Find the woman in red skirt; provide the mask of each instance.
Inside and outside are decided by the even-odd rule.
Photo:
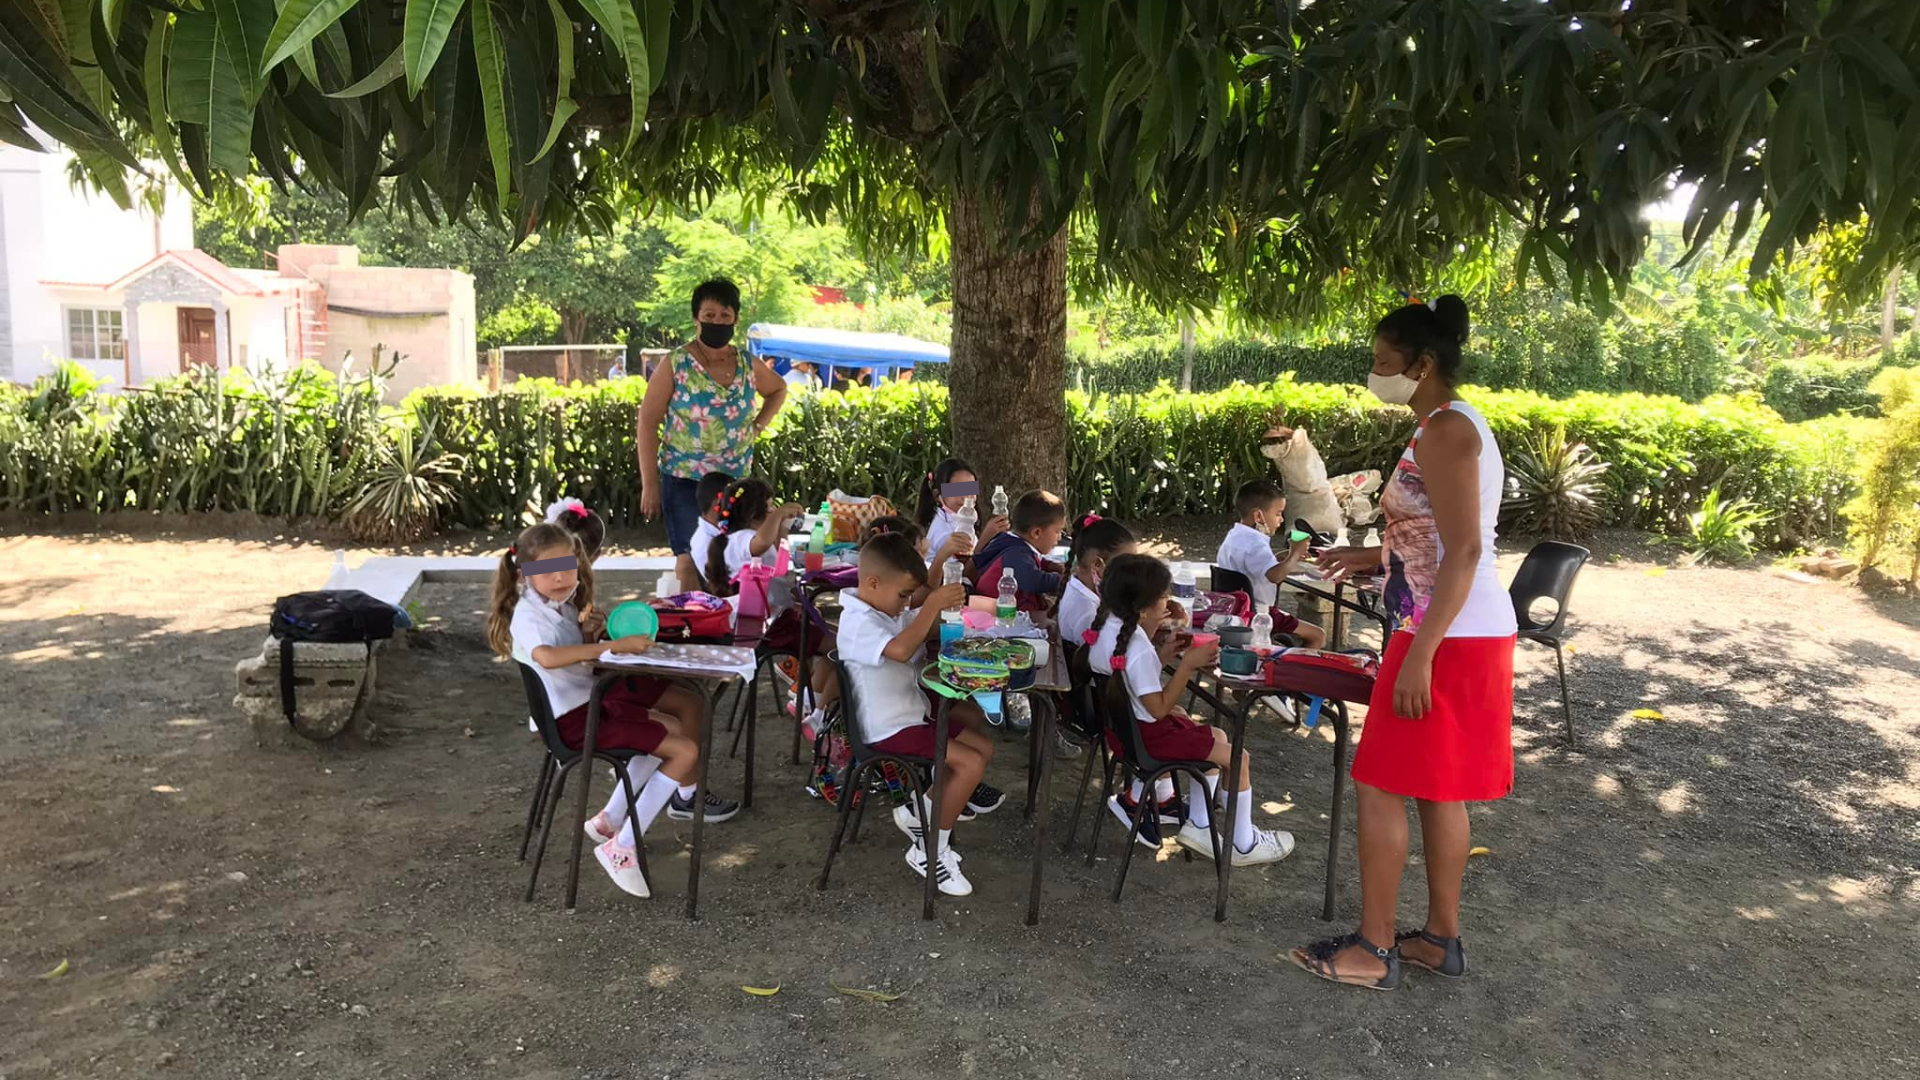
[[[1320,978],[1387,991],[1398,987],[1402,963],[1454,978],[1466,973],[1459,923],[1459,897],[1470,846],[1466,801],[1503,798],[1512,788],[1512,668],[1516,626],[1512,604],[1495,571],[1495,529],[1505,475],[1499,449],[1483,417],[1453,394],[1469,323],[1465,302],[1449,294],[1431,305],[1415,302],[1386,315],[1375,327],[1369,387],[1383,402],[1410,406],[1421,422],[1380,497],[1388,525],[1380,548],[1344,548],[1327,552],[1321,563],[1343,575],[1386,567],[1383,602],[1395,620],[1352,767],[1357,793],[1362,916],[1358,932],[1292,950],[1292,961]],[[1397,899],[1410,843],[1405,801],[1415,799],[1421,823],[1428,891],[1428,918],[1419,930],[1396,932]]]

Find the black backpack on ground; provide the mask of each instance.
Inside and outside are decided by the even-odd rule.
[[[275,600],[269,631],[280,643],[280,687],[283,709],[291,727],[307,736],[296,718],[293,644],[297,642],[334,643],[362,643],[371,656],[373,642],[392,638],[399,609],[357,590],[331,590],[291,594]]]

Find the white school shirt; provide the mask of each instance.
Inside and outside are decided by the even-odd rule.
[[[1256,610],[1273,607],[1277,598],[1277,585],[1266,578],[1268,571],[1280,562],[1267,535],[1244,523],[1236,523],[1223,540],[1216,555],[1215,565],[1245,575],[1251,582],[1251,598]]]
[[[696,565],[704,564],[711,542],[715,538],[723,535],[719,527],[702,516],[697,522],[690,545],[690,553],[695,557]]]
[[[1099,603],[1099,596],[1075,575],[1070,578],[1058,606],[1057,614],[1062,642],[1076,645],[1081,644],[1085,633],[1091,628]]]
[[[751,545],[755,537],[755,530],[743,530],[727,534],[724,558],[729,580],[738,574],[740,570],[754,560]]]
[[[935,555],[946,540],[955,530],[957,523],[957,517],[942,506],[936,506],[936,512],[927,530],[927,564],[931,566]]]
[[[545,687],[553,714],[557,718],[588,703],[594,683],[594,678],[587,665],[575,664],[557,668],[546,668],[533,659],[533,651],[540,646],[569,647],[583,644],[577,609],[569,602],[553,603],[524,585],[510,622],[513,658],[532,667]]]
[[[917,669],[911,664],[895,661],[883,655],[888,645],[912,623],[918,609],[907,609],[897,616],[889,616],[859,598],[854,588],[840,591],[841,616],[836,638],[837,648],[851,678],[863,729],[870,742],[878,742],[929,719],[931,709],[920,687]]]
[[[1159,719],[1147,710],[1142,701],[1142,694],[1162,692],[1164,685],[1161,661],[1152,643],[1150,633],[1146,627],[1137,627],[1128,645],[1125,660],[1125,675],[1131,701],[1137,720],[1151,724]],[[1091,672],[1104,675],[1112,673],[1111,664],[1121,622],[1118,616],[1108,615],[1088,656]]]

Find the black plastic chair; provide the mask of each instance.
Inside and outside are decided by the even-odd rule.
[[[529,813],[526,835],[523,839],[521,859],[525,859],[526,841],[545,801],[544,824],[540,841],[535,853],[524,900],[531,902],[557,810],[569,773],[579,764],[582,756],[579,750],[567,746],[559,736],[556,720],[544,685],[534,668],[523,662],[515,661],[521,674],[528,707],[546,746],[546,754]],[[644,755],[638,751],[620,748],[596,748],[593,758],[613,766],[627,799],[629,821],[633,826],[637,862],[642,874],[651,882],[645,847],[636,814],[635,795],[627,769],[632,759]],[[572,880],[577,884],[579,863],[571,865]],[[583,829],[586,822],[577,820],[573,827]]]
[[[1145,821],[1145,814],[1158,812],[1152,794],[1161,777],[1187,777],[1199,792],[1206,792],[1205,775],[1216,767],[1206,760],[1159,760],[1147,751],[1124,677],[1092,673],[1094,692],[1105,704],[1107,722],[1112,724],[1120,747],[1120,760],[1142,784],[1143,796],[1136,805],[1111,899],[1118,904],[1136,844],[1135,835]],[[1224,813],[1215,807],[1209,807],[1210,835],[1216,871],[1218,919],[1224,919],[1225,864],[1232,850],[1225,831],[1228,827]],[[1099,820],[1096,816],[1095,840],[1096,844]]]
[[[1104,705],[1093,691],[1091,673],[1086,659],[1087,649],[1085,645],[1063,642],[1066,652],[1069,681],[1068,701],[1072,720],[1061,729],[1091,743],[1076,794],[1075,804],[1062,846],[1062,853],[1071,852],[1077,835],[1077,825],[1083,810],[1095,760],[1099,760],[1103,768],[1103,782],[1099,798],[1103,803],[1112,786],[1115,762],[1105,737]]]
[[[1253,593],[1252,582],[1246,575],[1216,565],[1209,568],[1209,590],[1213,592],[1242,592],[1251,597]]]
[[[890,762],[909,793],[912,812],[926,839],[928,862],[923,903],[923,919],[932,919],[938,869],[939,831],[936,822],[926,820],[922,812],[923,797],[937,789],[936,762],[930,758],[876,750],[868,740],[855,686],[844,662],[836,652],[829,655],[839,681],[839,695],[835,704],[844,720],[851,758],[839,786],[840,803],[836,826],[816,888],[825,891],[857,798],[862,816],[875,793],[865,789]],[[857,841],[859,825],[855,822],[852,841]],[[931,777],[923,788],[922,775]]]
[[[1579,571],[1590,556],[1590,550],[1574,544],[1556,541],[1543,541],[1528,552],[1509,587],[1517,621],[1519,638],[1554,647],[1556,654],[1567,743],[1571,744],[1575,738],[1564,658],[1564,627],[1570,595]],[[1550,621],[1541,624],[1532,617],[1531,608],[1543,598],[1555,602],[1555,610]]]

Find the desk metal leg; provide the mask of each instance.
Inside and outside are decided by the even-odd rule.
[[[1233,824],[1236,818],[1239,795],[1238,777],[1241,770],[1246,723],[1253,705],[1258,699],[1258,695],[1246,695],[1240,703],[1235,715],[1231,738],[1229,763],[1222,773],[1220,780],[1221,786],[1227,790],[1225,831],[1227,838],[1226,848],[1216,860],[1217,882],[1215,922],[1224,922],[1233,853],[1237,850],[1233,840]],[[1209,813],[1218,812],[1216,808],[1209,807]]]
[[[725,688],[726,683],[719,683],[706,697],[706,716],[701,728],[701,745],[695,785],[687,893],[686,918],[697,921],[699,879],[701,870],[706,798],[708,791],[708,777],[713,746],[713,723],[717,716],[719,699]]]
[[[1037,806],[1030,805],[1034,834],[1029,902],[1025,925],[1037,926],[1043,885],[1043,867],[1047,841],[1047,828],[1050,811],[1050,770],[1051,732],[1056,719],[1052,698],[1048,695],[1040,695],[1042,700],[1035,701],[1036,719],[1030,732],[1037,746],[1037,775],[1032,785],[1037,789]]]
[[[575,820],[571,829],[572,839],[569,879],[565,906],[568,911],[575,910],[581,865],[584,832],[582,825],[586,820],[598,729],[602,713],[602,703],[605,692],[617,676],[603,676],[596,680],[590,696],[588,718],[578,761],[580,765]]]
[[[1334,762],[1325,891],[1322,920],[1333,920],[1337,891],[1337,870],[1339,847],[1341,841],[1347,752],[1349,743],[1349,717],[1345,702],[1331,699],[1330,704],[1335,733]]]

